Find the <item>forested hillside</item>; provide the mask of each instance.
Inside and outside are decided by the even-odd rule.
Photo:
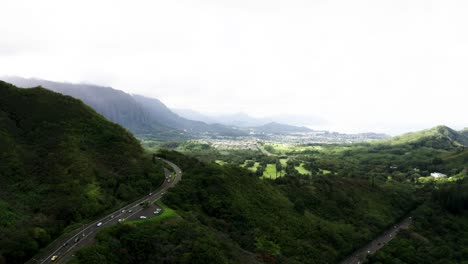
[[[17,77],[6,77],[3,79],[20,87],[31,87],[40,86],[81,100],[106,118],[123,126],[135,134],[143,136],[148,135],[154,138],[160,139],[175,138],[185,138],[191,135],[201,133],[208,133],[228,135],[245,135],[246,133],[223,125],[215,124],[209,125],[203,122],[190,120],[179,116],[173,112],[158,99],[129,94],[122,91],[107,87],[85,84],[79,84],[55,82],[38,79],[28,79]]]
[[[138,142],[130,133],[118,125],[108,121],[79,100],[41,88],[21,89],[0,81],[0,263],[22,263],[60,234],[67,225],[101,214],[105,211],[147,192],[149,186],[158,186],[162,178],[161,167],[155,167]]]
[[[428,147],[438,149],[445,149],[449,150],[455,148],[463,146],[468,146],[468,133],[461,131],[459,132],[446,126],[438,126],[431,129],[415,132],[408,133],[383,141],[383,143],[390,143],[395,145],[402,144],[407,144],[416,147]]]
[[[464,180],[460,180],[454,183],[445,184],[439,187],[433,194],[431,198],[425,205],[418,209],[414,216],[414,224],[410,229],[398,235],[396,239],[392,241],[378,253],[370,257],[369,263],[406,263],[410,264],[423,263],[468,263],[468,183]]]
[[[27,88],[41,86],[45,88],[62,94],[71,96],[80,100],[108,119],[126,128],[136,134],[156,134],[162,138],[170,137],[171,138],[178,134],[174,129],[166,126],[151,118],[150,116],[136,100],[131,95],[119,90],[108,87],[86,84],[79,84],[55,82],[38,79],[28,79],[17,77],[6,77],[5,80],[19,87],[23,87]]]
[[[391,183],[375,186],[365,179],[350,179],[330,175],[307,178],[286,177],[275,181],[263,180],[248,170],[232,166],[222,166],[212,163],[206,163],[172,152],[162,152],[160,155],[179,164],[184,172],[183,180],[173,189],[165,195],[164,203],[174,209],[182,217],[170,219],[159,223],[148,222],[136,225],[129,223],[115,227],[99,236],[99,242],[79,254],[80,263],[144,263],[152,261],[156,263],[237,263],[242,262],[335,263],[397,220],[416,205],[411,186],[395,183]]]

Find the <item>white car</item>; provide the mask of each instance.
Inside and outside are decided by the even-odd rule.
[[[100,222],[98,223],[97,224],[98,227],[102,225],[102,222]]]
[[[119,221],[117,222],[123,222],[125,220],[121,218],[117,220]]]
[[[146,219],[148,217],[144,216],[140,216],[140,219]]]

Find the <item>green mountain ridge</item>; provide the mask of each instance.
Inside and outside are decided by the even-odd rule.
[[[468,146],[468,133],[464,131],[457,131],[449,127],[441,125],[433,128],[420,131],[416,132],[405,133],[405,134],[388,139],[380,141],[377,143],[392,144],[396,145],[401,144],[408,144],[414,146],[421,146],[447,150],[460,147]]]
[[[155,98],[151,98],[139,95],[133,95],[133,98],[139,103],[149,116],[153,120],[158,120],[158,122],[166,126],[186,132],[198,134],[203,133],[209,133],[233,136],[239,136],[246,135],[246,133],[242,131],[226,126],[219,124],[207,124],[203,122],[199,121],[190,120],[182,117],[175,113],[171,110],[159,100]]]
[[[86,84],[79,84],[56,82],[38,79],[27,79],[19,77],[4,77],[3,79],[17,86],[26,88],[30,87],[39,86],[79,99],[110,120],[121,125],[137,135],[149,135],[156,136],[161,139],[174,138],[187,138],[194,134],[202,134],[207,133],[238,136],[236,135],[246,135],[245,132],[226,126],[218,124],[214,124],[210,125],[203,122],[190,120],[177,115],[159,100],[138,95],[132,95],[119,90],[108,87]]]
[[[156,170],[149,157],[144,152],[138,141],[127,130],[107,120],[81,101],[43,88],[20,89],[10,84],[0,81],[0,244],[0,263],[22,263],[55,238],[69,225],[99,215],[148,191],[148,186],[158,186],[163,177],[161,169]]]

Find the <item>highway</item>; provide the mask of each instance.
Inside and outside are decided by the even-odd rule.
[[[56,246],[41,255],[30,260],[26,263],[39,263],[43,264],[50,263],[65,263],[74,257],[74,253],[85,246],[92,244],[97,233],[101,228],[112,226],[125,221],[138,219],[142,216],[149,218],[158,216],[154,212],[159,207],[153,204],[162,197],[168,189],[174,186],[181,179],[182,173],[181,169],[173,163],[162,158],[158,158],[172,168],[173,172],[164,167],[165,177],[164,183],[155,190],[144,197],[127,205],[96,221],[82,227],[72,232],[65,237],[53,242]],[[142,205],[146,203],[150,204],[146,208]]]
[[[339,264],[361,264],[366,258],[368,254],[373,254],[383,247],[395,237],[401,229],[406,229],[411,225],[413,217],[409,216],[397,224],[396,224],[384,232],[376,238],[361,248],[357,250],[347,258]]]
[[[278,156],[275,154],[271,153],[264,148],[264,147],[257,143],[256,146],[260,152],[262,152],[264,155],[269,156]]]

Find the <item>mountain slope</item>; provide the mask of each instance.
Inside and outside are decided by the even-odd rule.
[[[150,158],[145,155],[139,143],[129,132],[118,125],[110,122],[80,101],[42,88],[20,89],[4,82],[0,81],[0,187],[0,262],[13,263],[22,263],[60,234],[69,224],[98,215],[124,201],[128,201],[148,191],[148,186],[157,186],[162,178],[162,171],[156,173]]]
[[[196,120],[211,124],[216,123],[222,124],[224,125],[240,127],[244,128],[249,127],[261,126],[273,121],[271,118],[258,118],[252,117],[242,112],[230,114],[225,114],[213,116],[203,114],[192,110],[186,109],[174,109],[175,112],[184,117],[189,119]]]
[[[422,146],[434,148],[439,149],[445,149],[447,150],[455,148],[464,146],[468,146],[468,137],[462,133],[460,133],[446,126],[438,126],[431,129],[424,130],[416,132],[407,133],[381,142],[385,143],[396,144],[409,144],[413,146]]]
[[[276,123],[277,122],[272,122],[262,126],[250,128],[250,130],[256,133],[262,133],[281,134],[300,133],[311,132],[314,131],[306,127],[300,127],[282,124]]]
[[[213,163],[207,163],[172,152],[164,152],[159,154],[170,160],[178,160],[184,174],[184,180],[166,194],[163,199],[165,204],[175,210],[179,217],[173,218],[156,223],[150,221],[135,225],[129,223],[121,225],[111,230],[101,232],[98,236],[98,243],[76,255],[80,263],[149,263],[155,260],[167,263],[336,263],[348,254],[387,227],[412,207],[411,189],[406,186],[389,184],[372,187],[367,179],[354,179],[331,175],[315,177],[309,181],[293,176],[274,181],[263,181],[247,170],[230,166],[219,166]],[[240,258],[254,255],[250,260]]]
[[[133,95],[134,99],[139,103],[149,116],[153,120],[157,120],[162,124],[166,126],[180,130],[186,131],[190,133],[216,133],[224,135],[241,135],[246,134],[239,130],[234,129],[218,124],[211,124],[209,125],[203,122],[190,120],[185,118],[181,117],[173,112],[159,100],[154,98],[150,98],[138,95]]]
[[[241,112],[230,114],[213,115],[209,115],[201,113],[188,109],[171,109],[175,112],[181,116],[188,119],[200,121],[210,124],[217,123],[230,126],[234,126],[243,128],[254,127],[262,126],[272,122],[274,122],[294,126],[302,126],[306,125],[313,126],[318,125],[322,125],[326,122],[321,119],[314,116],[308,115],[298,115],[284,114],[278,115],[259,118],[250,116],[248,114]]]
[[[189,134],[210,133],[226,135],[244,135],[245,132],[218,124],[208,124],[183,118],[173,112],[159,100],[138,95],[131,95],[119,90],[108,87],[84,84],[77,84],[54,82],[37,79],[28,79],[17,77],[4,77],[3,79],[20,87],[27,87],[41,86],[54,91],[80,99],[85,103],[110,120],[123,126],[136,134],[150,134],[162,138],[168,138],[179,137],[183,134]]]
[[[465,128],[462,130],[458,132],[463,136],[468,139],[468,128]]]
[[[144,134],[149,133],[167,135],[175,133],[174,129],[166,127],[154,120],[150,119],[149,115],[143,109],[135,100],[132,96],[119,90],[108,87],[84,84],[78,84],[54,82],[38,79],[28,79],[17,77],[4,77],[5,80],[19,87],[23,87],[27,88],[41,86],[51,90],[57,92],[79,99],[110,120],[121,125],[136,134]]]

